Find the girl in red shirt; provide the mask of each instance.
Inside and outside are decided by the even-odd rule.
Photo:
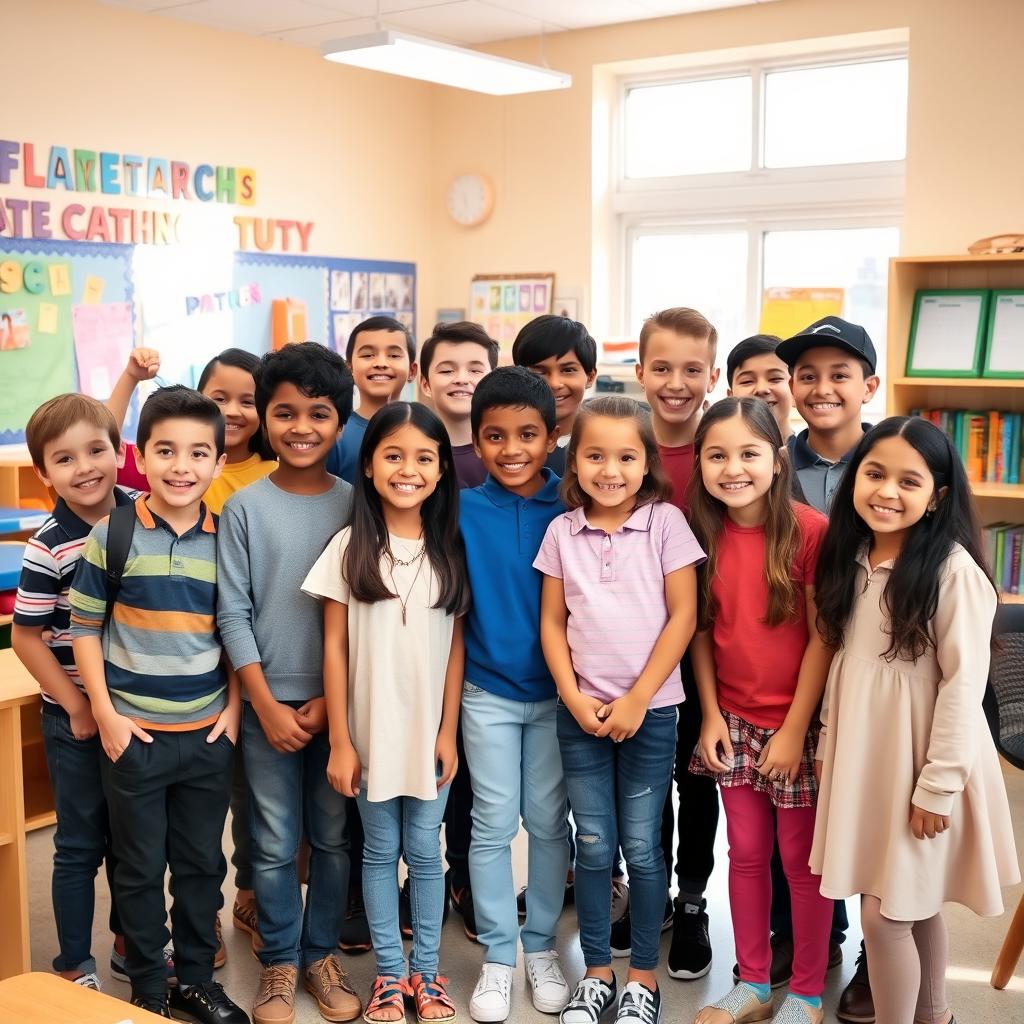
[[[741,1024],[769,1019],[774,1014],[770,982],[770,861],[776,831],[793,904],[794,956],[790,993],[775,1017],[776,1024],[820,1024],[832,908],[807,866],[814,828],[816,786],[813,762],[816,736],[811,724],[822,694],[831,654],[818,635],[813,590],[817,556],[828,522],[822,514],[791,499],[791,470],[781,433],[768,405],[760,399],[731,397],[718,402],[703,417],[695,438],[696,464],[688,495],[692,529],[708,556],[699,573],[699,623],[691,650],[703,715],[702,733],[689,770],[717,777],[726,814],[730,851],[729,889],[740,981],[727,995],[698,1012],[694,1024]]]

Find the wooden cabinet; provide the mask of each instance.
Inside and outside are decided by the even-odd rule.
[[[1024,254],[977,256],[965,254],[954,256],[899,257],[890,259],[888,303],[887,408],[890,414],[908,415],[913,409],[973,409],[1024,413],[1024,380],[989,379],[909,378],[905,375],[908,345],[915,294],[919,289],[1002,288],[1024,288]],[[1024,522],[1024,484],[973,483],[972,487],[985,525],[999,521]],[[1006,602],[1024,603],[1024,595],[1002,595]]]

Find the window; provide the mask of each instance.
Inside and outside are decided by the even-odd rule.
[[[621,81],[615,166],[619,168],[611,203],[618,237],[618,260],[612,270],[611,332],[636,337],[646,315],[668,305],[686,305],[701,309],[718,328],[720,366],[735,343],[758,330],[762,293],[767,286],[843,288],[845,317],[866,327],[878,350],[880,376],[884,374],[888,258],[898,254],[903,195],[906,136],[907,57],[901,53],[874,52],[796,63],[775,61],[706,71],[700,76]],[[884,387],[867,413],[877,418],[884,410]]]

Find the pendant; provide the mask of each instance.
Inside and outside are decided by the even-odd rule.
[[[403,605],[401,610],[402,616],[402,623],[404,627],[406,624],[406,609]]]

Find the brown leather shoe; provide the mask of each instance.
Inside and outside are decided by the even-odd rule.
[[[352,988],[346,975],[335,956],[330,955],[308,965],[303,971],[303,982],[306,989],[317,1001],[321,1016],[326,1020],[333,1022],[347,1022],[358,1018],[362,1012],[361,1001]]]
[[[850,982],[842,993],[836,1012],[836,1017],[845,1024],[874,1024],[875,1014],[868,973],[866,954],[862,943],[856,962],[856,970]]]
[[[252,1020],[254,1024],[295,1024],[294,1001],[298,971],[296,966],[287,964],[277,964],[262,967],[258,989],[253,1005]]]
[[[218,945],[215,955],[213,968],[218,969],[224,966],[227,961],[227,952],[225,944],[223,940],[221,919],[218,911],[215,920],[215,934]]]

